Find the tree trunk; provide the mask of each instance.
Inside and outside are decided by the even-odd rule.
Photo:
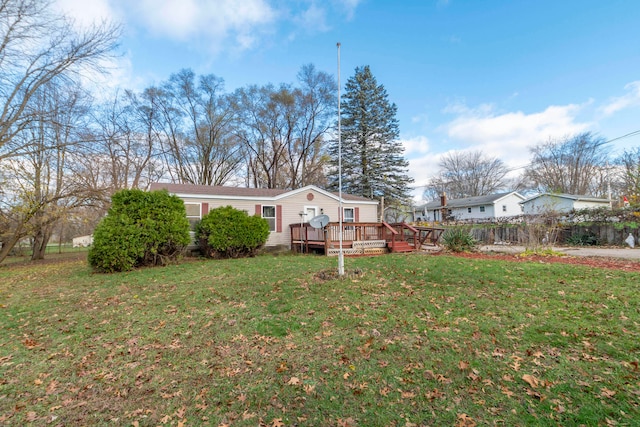
[[[40,260],[44,258],[46,252],[46,248],[51,236],[51,232],[47,229],[40,228],[34,237],[31,260]]]
[[[6,259],[10,252],[14,247],[20,240],[23,237],[16,233],[14,235],[9,238],[9,240],[4,241],[3,244],[2,248],[0,250],[0,264]]]

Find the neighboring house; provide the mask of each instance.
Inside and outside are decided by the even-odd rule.
[[[76,237],[72,239],[72,247],[76,248],[83,247],[88,247],[92,245],[93,243],[93,237],[92,235],[88,235],[86,236],[82,236]]]
[[[340,201],[338,194],[332,193],[311,185],[294,190],[268,189],[164,183],[152,183],[150,190],[166,189],[169,193],[174,194],[184,201],[188,219],[193,225],[212,209],[223,206],[231,206],[252,215],[256,214],[266,219],[269,223],[271,231],[266,246],[291,245],[290,224],[306,223],[312,218],[321,214],[329,216],[331,222],[339,222]],[[343,222],[377,222],[378,201],[361,197],[343,194]]]
[[[416,208],[416,220],[429,221],[441,221],[444,219],[451,219],[467,221],[490,221],[502,218],[516,216],[522,214],[522,209],[520,204],[525,198],[517,192],[510,192],[490,195],[447,200],[443,195],[440,200],[430,202],[422,206]],[[445,218],[442,217],[444,212]]]
[[[535,215],[547,212],[568,212],[575,209],[576,210],[590,208],[610,207],[610,201],[606,199],[595,198],[587,196],[566,194],[562,194],[542,193],[529,198],[521,202],[523,209],[523,213],[529,215]]]

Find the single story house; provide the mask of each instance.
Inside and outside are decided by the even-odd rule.
[[[323,214],[329,216],[330,222],[339,222],[340,202],[339,195],[312,185],[293,190],[252,188],[163,183],[151,183],[150,190],[166,189],[169,193],[174,194],[184,201],[188,219],[193,225],[212,209],[223,206],[231,206],[252,215],[259,215],[269,222],[271,232],[265,246],[291,246],[291,237],[290,224],[308,223],[313,217]],[[378,201],[342,193],[342,222],[377,222]]]
[[[489,221],[501,218],[520,215],[523,212],[520,204],[525,198],[517,192],[510,192],[481,196],[447,200],[444,194],[440,200],[433,201],[416,208],[416,221],[441,221],[444,219],[450,219],[472,221]],[[445,218],[442,217],[444,212]]]
[[[524,214],[531,215],[535,215],[550,211],[557,212],[568,212],[572,210],[576,210],[590,208],[611,207],[610,200],[581,195],[542,193],[531,197],[521,202]]]
[[[93,243],[93,235],[85,235],[87,236],[82,236],[76,237],[72,239],[72,244],[73,248],[86,247],[90,247]]]

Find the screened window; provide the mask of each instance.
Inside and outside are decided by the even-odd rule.
[[[354,208],[344,208],[344,215],[343,222],[355,222],[355,212]]]
[[[472,208],[470,207],[468,207],[468,213],[471,213],[472,212]]]
[[[275,206],[271,206],[263,205],[262,208],[262,217],[268,221],[269,225],[270,231],[276,231],[276,208]]]
[[[502,210],[503,212],[507,212],[507,205],[502,205]]]
[[[187,218],[189,221],[191,230],[195,230],[196,224],[200,221],[201,217],[201,205],[198,203],[184,203]]]
[[[485,206],[480,206],[480,212],[485,212]]]

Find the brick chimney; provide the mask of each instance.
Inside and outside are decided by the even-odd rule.
[[[441,195],[440,199],[441,203],[441,207],[445,207],[447,205],[447,201],[446,194],[444,191]]]
[[[446,194],[444,191],[441,195],[440,199],[441,203],[441,221],[445,221],[446,220],[448,215],[447,202]]]

